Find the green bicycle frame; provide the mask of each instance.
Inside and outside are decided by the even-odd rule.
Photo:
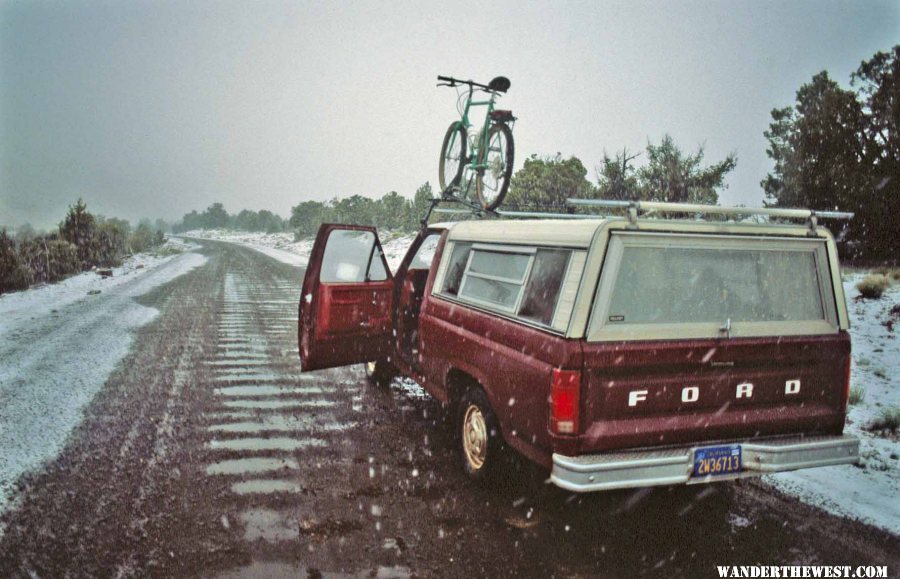
[[[495,101],[497,97],[496,93],[490,92],[490,99],[485,101],[472,101],[474,87],[470,86],[468,95],[461,120],[461,122],[467,131],[474,126],[469,120],[469,112],[472,106],[487,106],[487,112],[484,119],[483,125],[476,137],[470,139],[470,145],[474,145],[472,149],[471,161],[465,166],[474,171],[483,170],[487,168],[487,163],[478,164],[478,152],[488,146],[490,124],[490,116],[494,109]]]

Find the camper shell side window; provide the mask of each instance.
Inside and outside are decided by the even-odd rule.
[[[529,246],[515,246],[458,241],[448,243],[435,285],[435,295],[511,318],[524,323],[559,332],[566,330],[584,261],[585,252],[568,248]],[[572,275],[573,266],[579,269]]]

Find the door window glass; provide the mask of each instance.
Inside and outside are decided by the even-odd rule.
[[[432,263],[435,256],[438,243],[440,239],[440,234],[434,233],[425,238],[412,260],[408,269],[430,269]]]
[[[375,243],[376,239],[375,234],[369,231],[347,230],[332,230],[329,235],[326,245],[320,273],[320,281],[324,283],[349,283],[371,281],[383,281],[387,279],[388,275],[380,249]]]

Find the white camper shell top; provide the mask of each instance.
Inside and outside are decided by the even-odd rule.
[[[432,292],[435,296],[571,338],[586,338],[590,341],[614,341],[721,337],[721,329],[727,324],[729,337],[826,334],[848,329],[849,325],[836,248],[832,235],[823,227],[810,228],[804,225],[698,221],[667,219],[639,219],[634,223],[624,218],[611,217],[594,219],[491,220],[436,224],[431,226],[448,230],[448,238]],[[633,246],[661,249],[731,248],[761,255],[774,251],[808,253],[814,264],[815,280],[802,287],[815,287],[820,294],[813,300],[821,306],[820,319],[753,322],[732,320],[642,324],[618,323],[618,315],[610,317],[609,304],[624,251]],[[549,307],[553,315],[540,321],[523,314],[521,309],[527,298],[529,276],[537,261],[533,256],[527,264],[521,259],[523,269],[510,277],[487,276],[472,269],[473,263],[466,263],[461,294],[447,291],[449,263],[457,246],[470,247],[474,252],[532,255],[551,248],[570,251],[564,275]],[[503,286],[508,299],[488,299],[475,291],[476,277],[487,277],[490,283]]]

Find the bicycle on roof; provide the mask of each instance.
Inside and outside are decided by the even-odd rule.
[[[461,202],[478,211],[493,211],[501,204],[507,192],[512,174],[514,158],[514,145],[512,133],[512,126],[516,119],[510,110],[494,109],[496,99],[510,88],[510,80],[504,77],[496,77],[486,85],[469,80],[462,80],[438,75],[439,86],[460,87],[468,86],[468,91],[459,92],[458,108],[461,119],[451,124],[445,135],[441,149],[439,171],[439,182],[441,190],[441,199]],[[484,106],[488,109],[479,131],[469,120],[470,108],[476,106]],[[489,99],[477,101],[472,99],[476,90],[488,93]]]

